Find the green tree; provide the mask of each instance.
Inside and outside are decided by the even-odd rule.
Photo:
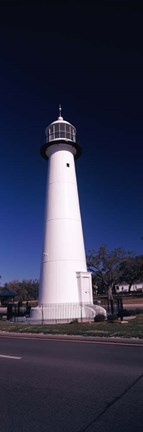
[[[21,280],[23,281],[14,280],[10,282],[5,284],[4,287],[15,292],[17,296],[16,297],[18,301],[21,301],[36,300],[38,296],[39,281],[36,278],[35,280],[31,279],[29,280]]]
[[[103,244],[99,248],[98,252],[90,251],[87,257],[87,265],[89,269],[93,272],[93,283],[97,285],[100,290],[103,289],[107,292],[108,301],[111,306],[112,313],[113,311],[113,288],[115,284],[119,283],[120,275],[120,267],[122,262],[125,261],[127,254],[122,248],[116,248],[110,252],[107,247],[107,246]]]
[[[126,282],[129,286],[129,292],[130,292],[132,284],[139,282],[143,280],[143,256],[127,256],[125,260],[121,263],[120,268],[120,281],[121,283]]]

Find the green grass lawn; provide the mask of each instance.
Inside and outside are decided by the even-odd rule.
[[[36,325],[23,323],[11,323],[7,321],[0,320],[0,332],[9,332],[32,333],[38,333],[60,335],[75,335],[101,337],[112,337],[139,338],[143,338],[143,314],[141,314],[130,320],[126,323],[125,322],[121,323],[120,321],[112,323],[106,321],[99,323],[83,323],[61,324],[43,324],[45,325],[40,324]]]

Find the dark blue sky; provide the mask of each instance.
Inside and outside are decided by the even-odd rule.
[[[142,46],[143,34],[143,8],[138,1],[85,1],[53,1],[49,6],[48,1],[8,1],[0,1],[0,50],[1,56],[0,77],[0,196],[1,209],[0,214],[0,271],[3,283],[13,279],[34,278],[39,277],[40,263],[42,248],[44,208],[46,183],[47,163],[40,156],[39,150],[45,139],[44,131],[46,126],[57,118],[59,102],[63,105],[63,117],[77,127],[77,138],[83,149],[83,154],[76,164],[86,251],[93,248],[97,249],[101,243],[105,243],[110,249],[121,246],[138,254],[143,253],[143,192],[143,50]]]

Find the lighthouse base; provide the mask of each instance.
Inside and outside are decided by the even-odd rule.
[[[97,305],[80,303],[66,303],[62,304],[55,304],[41,305],[35,308],[31,309],[30,317],[30,321],[42,323],[48,323],[46,322],[52,323],[59,322],[70,322],[74,320],[83,321],[93,321],[95,316],[101,314],[99,315],[103,315],[106,319],[107,314],[105,309],[100,306]]]

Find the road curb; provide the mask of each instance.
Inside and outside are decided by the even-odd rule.
[[[35,333],[25,333],[7,332],[3,331],[5,332],[0,332],[0,338],[4,338],[25,339],[32,339],[60,341],[82,342],[94,343],[109,344],[133,345],[142,346],[143,346],[143,339],[135,338],[130,338],[106,337],[92,336],[72,335],[61,334],[57,335],[40,333],[39,334]]]

